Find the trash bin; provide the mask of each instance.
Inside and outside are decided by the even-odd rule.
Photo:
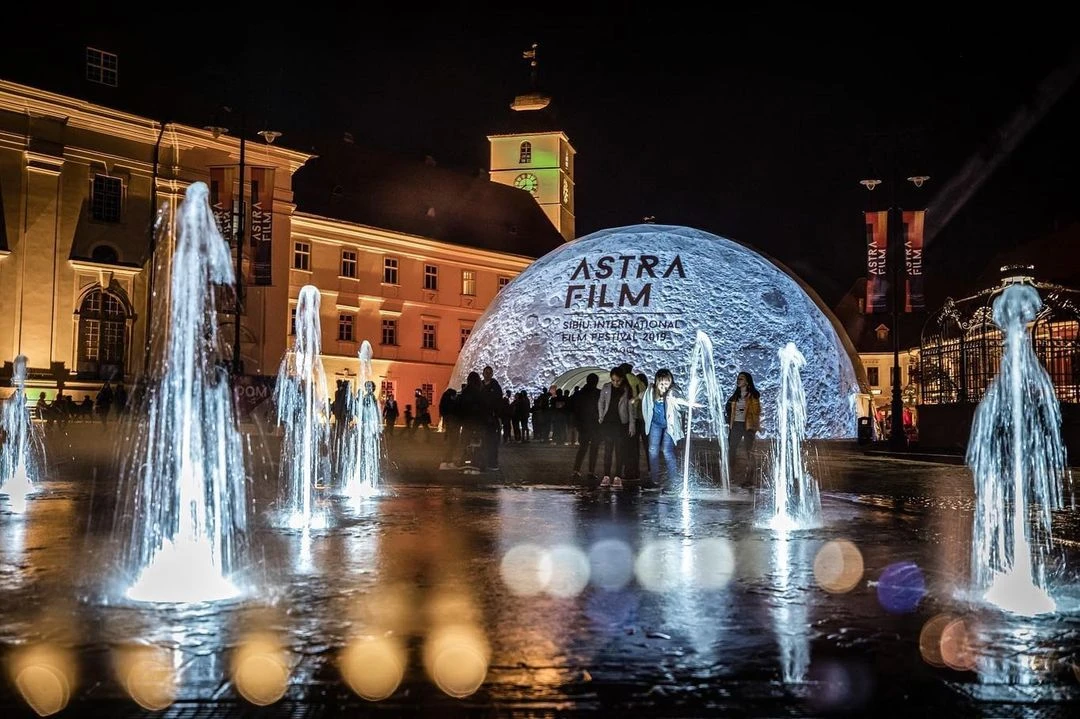
[[[872,438],[872,418],[868,417],[858,417],[857,440],[859,444],[866,444],[871,442]]]

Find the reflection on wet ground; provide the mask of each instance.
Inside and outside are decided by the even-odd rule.
[[[132,716],[155,710],[159,716],[225,716],[261,709],[297,717],[364,711],[442,716],[495,713],[543,716],[572,711],[670,716],[812,714],[918,711],[1005,716],[1064,714],[1079,697],[1080,578],[1067,560],[1076,560],[1077,516],[1069,511],[1057,518],[1062,541],[1055,578],[1062,614],[1020,621],[972,606],[964,597],[970,550],[970,480],[962,467],[890,460],[837,451],[821,459],[824,527],[785,535],[754,527],[757,499],[748,491],[727,495],[704,487],[685,496],[578,488],[562,485],[554,450],[541,457],[527,447],[503,450],[504,473],[491,484],[470,486],[417,481],[405,467],[388,494],[353,507],[324,496],[331,528],[304,532],[273,530],[263,520],[276,490],[269,471],[254,471],[254,528],[247,540],[246,599],[220,605],[146,606],[123,601],[116,542],[112,538],[116,482],[105,463],[77,459],[93,454],[92,439],[53,449],[53,473],[22,516],[0,504],[0,648],[5,676],[0,691],[2,716],[63,711],[76,716]],[[511,475],[543,476],[545,462],[551,483],[515,481]]]

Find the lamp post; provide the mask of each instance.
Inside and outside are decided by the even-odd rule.
[[[889,293],[889,302],[891,306],[891,328],[893,359],[890,377],[891,397],[890,409],[891,419],[888,441],[891,449],[897,450],[907,448],[907,437],[903,422],[903,407],[902,382],[900,362],[900,320],[903,310],[907,255],[906,248],[906,233],[904,223],[904,211],[900,204],[897,191],[899,184],[894,168],[893,180],[889,184],[890,196],[887,220],[888,253],[886,266],[890,268]],[[905,178],[918,190],[930,179],[928,175],[916,175]],[[865,179],[859,182],[869,191],[884,183],[879,179]]]

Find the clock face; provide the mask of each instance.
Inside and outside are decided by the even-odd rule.
[[[522,173],[516,177],[513,183],[515,187],[529,192],[535,195],[537,194],[539,185],[537,177],[531,173]]]

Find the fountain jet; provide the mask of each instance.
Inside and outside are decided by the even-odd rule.
[[[344,443],[344,455],[342,463],[342,494],[354,502],[377,495],[379,491],[382,444],[382,416],[375,389],[371,365],[372,349],[370,343],[364,340],[359,351],[360,368],[358,393],[350,396],[350,416],[355,418],[355,422],[348,428]]]
[[[23,354],[15,357],[12,384],[16,390],[4,405],[0,418],[0,493],[8,496],[11,509],[18,514],[25,510],[26,498],[35,492],[35,483],[40,477],[41,469],[44,465],[44,444],[39,430],[32,422],[25,389],[27,374],[27,359]]]
[[[777,436],[773,445],[771,475],[771,503],[768,525],[772,529],[784,531],[813,528],[821,525],[821,508],[818,484],[808,469],[803,448],[806,436],[807,407],[800,371],[806,360],[794,343],[789,342],[778,352],[781,368],[780,389],[777,400]]]
[[[135,579],[126,596],[137,601],[170,602],[214,601],[240,594],[231,577],[239,566],[246,525],[245,471],[224,354],[219,344],[214,286],[233,286],[234,274],[228,247],[218,231],[208,200],[208,187],[203,183],[192,183],[178,209],[176,239],[171,265],[167,324],[152,328],[167,337],[151,346],[161,347],[153,375],[144,379],[145,397],[131,447],[125,451],[121,486],[128,508],[120,515],[131,518],[124,567]]]
[[[993,304],[993,321],[1004,332],[1004,353],[999,371],[976,409],[967,452],[967,463],[973,472],[975,495],[972,560],[974,590],[993,606],[1021,615],[1030,616],[1055,611],[1056,605],[1048,591],[1046,566],[1051,546],[1051,511],[1062,507],[1066,460],[1061,434],[1061,412],[1050,376],[1038,361],[1026,325],[1035,320],[1043,305],[1037,291],[1029,285],[1016,283],[1006,287]]]
[[[305,285],[300,291],[296,310],[293,347],[283,357],[277,377],[275,396],[279,422],[284,428],[279,471],[284,487],[282,506],[285,524],[294,530],[325,527],[325,516],[315,511],[317,487],[324,486],[327,477],[330,452],[329,407],[326,378],[321,358],[320,292],[315,286]]]
[[[689,380],[686,398],[687,418],[687,430],[684,450],[683,485],[683,495],[689,491],[690,454],[692,430],[693,408],[703,406],[698,400],[699,395],[703,390],[706,396],[704,404],[707,408],[711,430],[716,433],[719,447],[719,464],[721,475],[721,489],[726,492],[730,491],[729,455],[723,402],[717,382],[713,359],[713,345],[708,335],[699,329],[697,333],[688,370]]]

